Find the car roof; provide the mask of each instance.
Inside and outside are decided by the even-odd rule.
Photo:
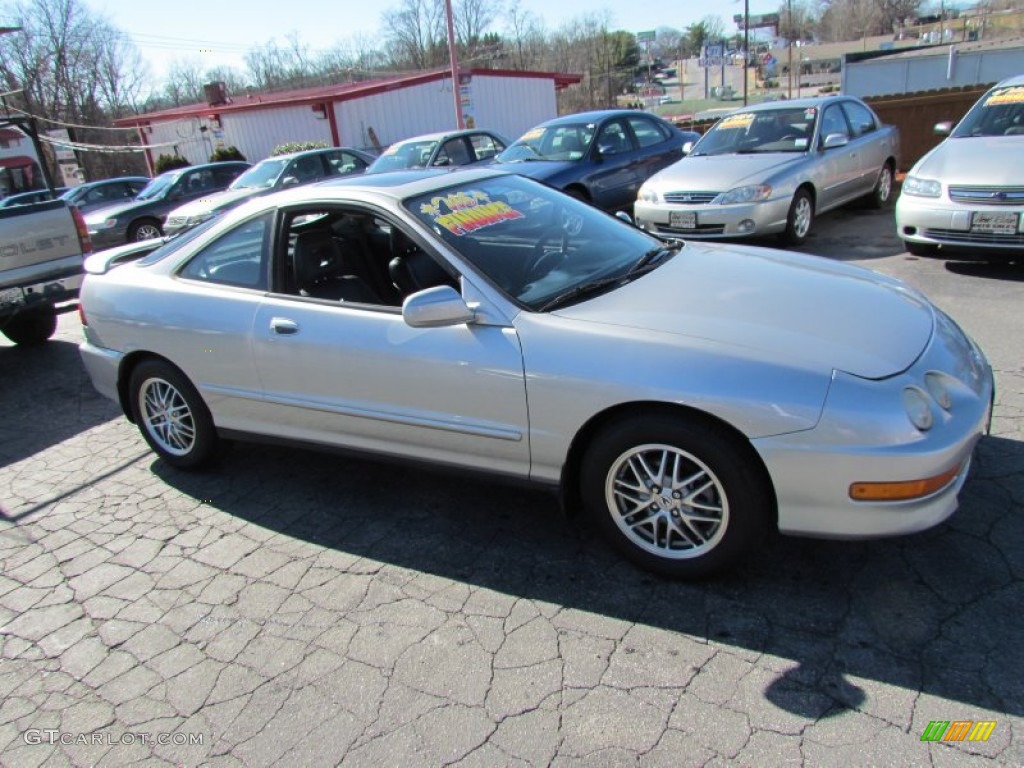
[[[214,168],[228,166],[241,166],[247,168],[253,165],[246,161],[236,161],[222,161],[218,162],[197,164],[169,170],[159,175],[157,178],[161,176],[172,176],[176,177],[183,173],[199,169]]]
[[[998,83],[995,87],[1020,86],[1024,86],[1024,74],[1020,74],[1006,79]]]
[[[742,112],[755,112],[770,111],[782,109],[797,109],[816,108],[820,109],[829,104],[838,102],[851,101],[860,101],[853,97],[840,94],[832,94],[830,95],[764,102],[738,107],[722,115],[734,114]]]
[[[290,160],[299,157],[316,155],[336,151],[348,151],[364,157],[372,157],[372,155],[356,148],[345,146],[333,146],[331,147],[321,147],[295,151],[266,157],[256,163],[257,164],[263,163],[268,161],[285,160]]]
[[[467,135],[482,134],[497,135],[493,132],[486,129],[458,129],[460,130],[445,131],[422,134],[398,140],[391,143],[394,145],[420,141],[437,141],[449,138],[454,138]]]
[[[660,116],[636,110],[614,109],[594,110],[560,116],[541,123],[540,126],[551,126],[565,124],[584,123],[595,122],[617,116],[631,116],[642,115],[662,120]]]
[[[370,190],[385,194],[396,199],[402,199],[424,193],[457,183],[470,183],[493,177],[514,175],[505,171],[487,167],[455,166],[408,170],[401,170],[369,175],[354,175],[330,180],[279,193],[279,196],[295,196],[303,198],[313,189],[324,190],[338,189],[353,190]]]

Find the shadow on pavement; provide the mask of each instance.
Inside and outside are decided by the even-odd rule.
[[[894,692],[875,683],[901,687],[910,699],[920,690],[973,707],[1024,715],[1024,666],[1009,662],[1020,654],[1024,521],[1013,498],[1020,499],[1024,451],[1020,442],[990,437],[983,440],[959,510],[945,525],[916,536],[870,542],[835,542],[772,537],[750,561],[726,576],[704,583],[670,582],[637,570],[606,548],[584,517],[563,518],[553,497],[541,492],[332,455],[246,444],[236,446],[216,473],[186,475],[155,459],[151,469],[174,488],[219,510],[282,534],[364,558],[582,612],[679,632],[750,657],[782,674],[765,688],[764,696],[785,711],[805,716],[833,716],[854,708],[883,713]]]
[[[1006,260],[994,260],[990,261],[970,260],[961,261],[953,259],[957,257],[948,257],[945,267],[947,271],[967,277],[983,278],[995,280],[1014,281],[1019,282],[1024,281],[1024,261],[1010,262]]]
[[[116,418],[121,414],[117,406],[98,394],[92,385],[81,362],[77,345],[60,339],[55,339],[36,347],[0,346],[0,467],[25,459],[99,424]]]

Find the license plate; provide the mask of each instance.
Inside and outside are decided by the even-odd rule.
[[[0,305],[12,303],[20,303],[22,299],[22,288],[9,288],[7,289],[0,289]]]
[[[697,226],[697,214],[694,212],[670,212],[670,226],[680,229],[695,229]]]
[[[1018,223],[1018,215],[1014,213],[997,213],[977,212],[972,215],[971,224],[971,230],[977,232],[1000,234],[1016,234]]]

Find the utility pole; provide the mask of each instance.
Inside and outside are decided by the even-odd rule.
[[[787,37],[788,59],[787,69],[788,71],[788,98],[792,100],[792,81],[793,77],[792,66],[792,49],[793,45],[792,36],[793,29],[792,6],[792,0],[787,0]]]
[[[744,40],[743,63],[743,103],[745,107],[748,102],[748,85],[749,63],[749,0],[744,0]]]
[[[456,123],[458,130],[465,128],[461,99],[461,81],[456,44],[455,40],[452,7],[451,0],[445,0],[446,19],[451,71],[453,96],[456,115]]]

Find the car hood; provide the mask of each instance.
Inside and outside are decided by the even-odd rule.
[[[556,310],[555,314],[575,320],[677,335],[741,349],[776,363],[830,372],[834,368],[865,378],[880,379],[906,370],[924,350],[934,329],[933,307],[922,295],[897,280],[861,268],[813,256],[746,246],[689,243],[667,263],[621,288],[579,304]]]
[[[233,190],[226,190],[210,194],[196,200],[191,201],[173,210],[169,215],[174,217],[193,216],[203,214],[215,210],[220,210],[237,205],[245,200],[270,190],[248,188]]]
[[[746,183],[760,183],[781,169],[797,163],[804,158],[804,153],[771,153],[761,154],[736,154],[705,156],[689,156],[654,175],[648,184],[663,190],[677,189],[719,191],[725,191]]]
[[[519,175],[539,180],[548,179],[568,169],[580,166],[580,161],[551,161],[538,160],[534,161],[515,161],[507,162],[495,161],[493,166]]]
[[[1019,136],[950,138],[944,141],[918,163],[911,172],[916,176],[939,180],[946,185],[977,185],[997,187],[1006,186],[1018,186],[1020,182],[1020,170],[1024,165],[1024,135]]]

